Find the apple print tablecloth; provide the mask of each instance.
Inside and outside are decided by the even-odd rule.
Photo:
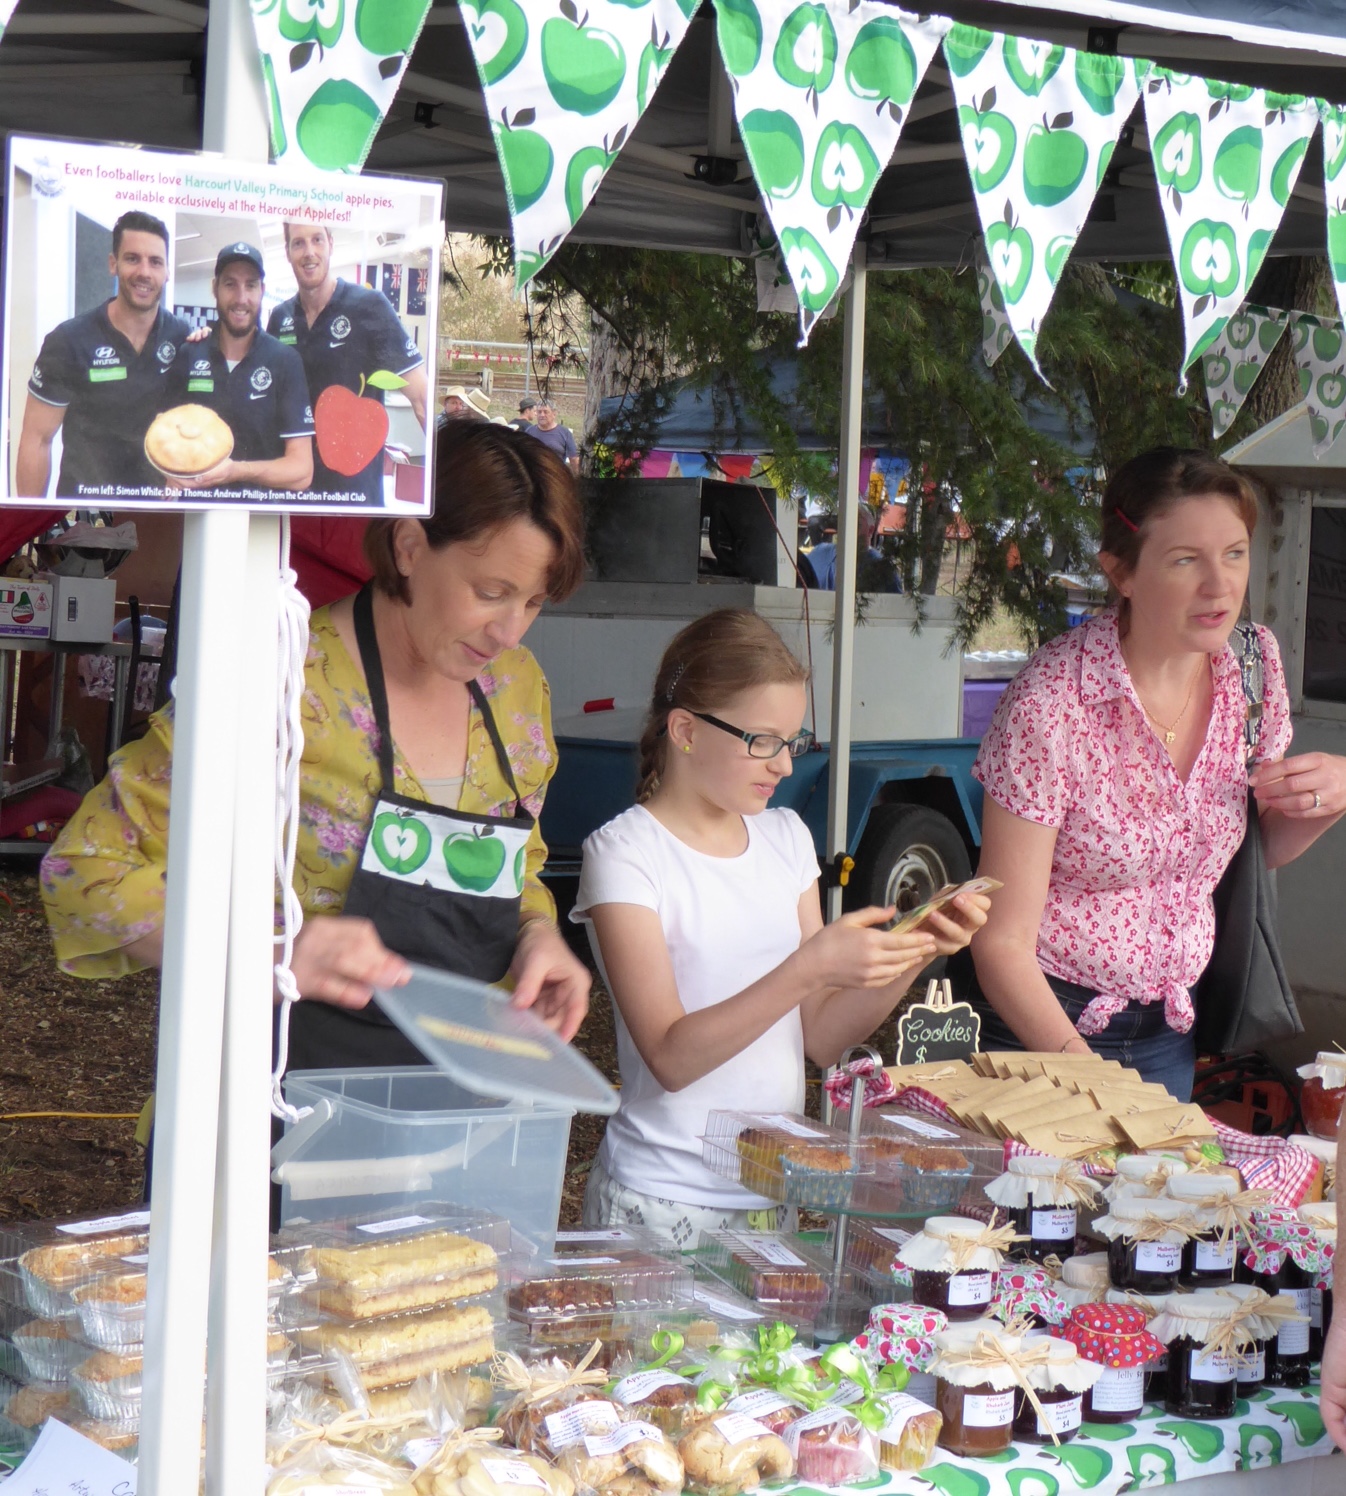
[[[1284,1463],[1327,1455],[1333,1450],[1318,1411],[1317,1384],[1303,1390],[1265,1389],[1249,1400],[1239,1400],[1235,1418],[1223,1421],[1192,1421],[1169,1417],[1154,1403],[1134,1422],[1112,1426],[1087,1425],[1087,1431],[1060,1447],[1019,1444],[997,1459],[962,1459],[941,1453],[933,1464],[916,1474],[882,1473],[872,1481],[845,1491],[887,1492],[894,1496],[917,1496],[934,1491],[946,1496],[1072,1496],[1080,1491],[1105,1496],[1174,1484],[1223,1472],[1267,1470]],[[1274,1489],[1274,1480],[1247,1481],[1248,1496],[1259,1496]],[[1346,1457],[1341,1458],[1340,1489],[1346,1492]],[[798,1496],[806,1496],[813,1488],[796,1486]]]

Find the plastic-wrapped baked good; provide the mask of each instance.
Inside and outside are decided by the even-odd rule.
[[[448,1461],[436,1461],[416,1475],[414,1483],[417,1496],[574,1496],[575,1488],[570,1476],[546,1460],[511,1448],[468,1448]]]
[[[145,1304],[147,1277],[143,1270],[104,1273],[73,1291],[71,1296],[78,1313],[84,1338],[92,1345],[109,1350],[117,1350],[139,1346],[144,1338]]]
[[[121,1257],[147,1250],[148,1212],[135,1212],[118,1216],[48,1225],[9,1227],[0,1232],[0,1256],[15,1256],[28,1303],[43,1318],[66,1318],[75,1314],[70,1292]]]
[[[96,1418],[82,1410],[68,1406],[56,1411],[52,1416],[93,1442],[127,1460],[134,1461],[138,1453],[140,1426],[138,1419],[127,1421],[109,1421]]]
[[[773,1389],[764,1387],[752,1388],[733,1397],[725,1405],[725,1411],[740,1414],[753,1420],[774,1434],[783,1435],[786,1428],[800,1417],[804,1408]]]
[[[794,1472],[794,1460],[785,1441],[742,1413],[718,1413],[700,1423],[679,1440],[678,1450],[683,1460],[688,1488],[705,1496],[732,1496],[757,1489],[763,1482],[789,1478]]]
[[[785,1202],[820,1210],[845,1209],[851,1202],[856,1166],[852,1154],[833,1147],[799,1143],[789,1145],[780,1151],[780,1163]]]
[[[496,1420],[508,1442],[527,1453],[550,1457],[556,1449],[553,1440],[590,1432],[608,1431],[622,1421],[622,1414],[600,1390],[608,1380],[607,1373],[591,1363],[598,1347],[592,1347],[589,1355],[574,1367],[558,1360],[527,1365],[511,1352],[499,1358],[494,1368],[496,1384],[513,1395]]]
[[[699,1255],[706,1266],[751,1300],[772,1306],[785,1313],[811,1318],[828,1300],[827,1278],[798,1242],[772,1234],[728,1231],[702,1234]]]
[[[531,1338],[542,1343],[575,1343],[612,1336],[616,1297],[612,1283],[603,1279],[578,1275],[558,1275],[530,1280],[511,1287],[506,1295],[510,1320],[527,1326]]]
[[[824,1408],[798,1419],[787,1428],[783,1437],[795,1460],[797,1479],[830,1486],[852,1484],[873,1478],[879,1471],[879,1442],[877,1434],[863,1425],[855,1416],[840,1408]]]
[[[24,1428],[37,1428],[49,1417],[66,1408],[69,1403],[69,1388],[63,1384],[33,1383],[17,1388],[4,1405],[3,1414],[12,1423]]]
[[[13,1343],[31,1378],[36,1381],[63,1381],[74,1363],[85,1356],[84,1348],[69,1337],[70,1321],[58,1320],[33,1320],[19,1326],[12,1334]]]
[[[479,1305],[467,1305],[356,1323],[329,1321],[295,1331],[301,1350],[326,1354],[343,1351],[356,1366],[367,1389],[391,1386],[435,1371],[446,1372],[474,1366],[490,1360],[495,1350],[491,1314]]]
[[[887,1395],[882,1399],[889,1415],[887,1423],[879,1432],[879,1462],[884,1469],[897,1472],[913,1472],[924,1468],[933,1457],[943,1421],[942,1416],[937,1410],[907,1393],[900,1392]]]
[[[347,1233],[330,1232],[324,1244],[312,1246],[305,1257],[316,1281],[304,1289],[304,1299],[319,1311],[354,1319],[363,1319],[462,1302],[499,1286],[499,1257],[492,1244],[449,1229],[412,1230],[342,1241]]]
[[[683,1463],[675,1448],[659,1427],[643,1420],[631,1420],[605,1432],[586,1433],[561,1448],[557,1463],[575,1482],[576,1496],[679,1496],[684,1482]]]
[[[866,1137],[863,1145],[873,1159],[876,1177],[879,1181],[898,1186],[900,1200],[907,1208],[937,1213],[955,1209],[974,1172],[973,1165],[959,1148],[906,1142],[887,1136]]]
[[[631,1373],[618,1381],[612,1391],[613,1400],[630,1411],[632,1416],[654,1424],[675,1439],[679,1437],[690,1419],[700,1416],[696,1403],[697,1389],[693,1383],[674,1373],[655,1369]]]
[[[335,1488],[332,1496],[348,1496],[355,1491],[364,1496],[418,1496],[410,1474],[362,1452],[311,1441],[299,1447],[275,1469],[266,1487],[266,1496],[313,1496],[325,1488]]]
[[[130,1355],[107,1350],[99,1350],[75,1366],[70,1373],[70,1390],[86,1410],[95,1418],[116,1423],[139,1418],[141,1403],[142,1359],[139,1350]]]

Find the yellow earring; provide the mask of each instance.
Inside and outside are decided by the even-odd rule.
[[[684,753],[690,754],[692,750],[691,744],[684,744],[683,749]]]

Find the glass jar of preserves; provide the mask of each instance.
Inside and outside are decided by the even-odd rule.
[[[1123,1155],[1116,1160],[1114,1180],[1103,1189],[1103,1198],[1109,1202],[1121,1195],[1160,1196],[1169,1177],[1189,1172],[1189,1166],[1185,1161],[1167,1156],[1142,1153]]]
[[[1077,1434],[1083,1421],[1083,1397],[1098,1381],[1104,1368],[1080,1358],[1077,1347],[1072,1342],[1039,1332],[1030,1332],[1024,1339],[1021,1358],[1028,1384],[1016,1390],[1013,1434],[1016,1441],[1031,1443],[1067,1442]]]
[[[1163,1353],[1145,1364],[1144,1401],[1158,1401],[1164,1398],[1168,1360],[1167,1349],[1161,1345]],[[1106,1302],[1115,1304],[1128,1305],[1139,1309],[1143,1314],[1147,1328],[1160,1311],[1159,1303],[1132,1291],[1109,1289],[1103,1296]]]
[[[1236,1396],[1242,1398],[1249,1397],[1265,1385],[1266,1371],[1266,1340],[1275,1330],[1267,1328],[1260,1313],[1262,1306],[1269,1302],[1268,1296],[1261,1290],[1252,1285],[1234,1283],[1215,1290],[1216,1295],[1231,1299],[1236,1304],[1235,1315],[1246,1327],[1252,1342],[1243,1347],[1236,1363]]]
[[[994,1297],[990,1312],[993,1317],[1007,1325],[1014,1320],[1027,1321],[1032,1328],[1039,1329],[1063,1325],[1069,1317],[1070,1305],[1058,1290],[1058,1286],[1046,1268],[1029,1263],[1006,1263],[996,1275]]]
[[[1021,1349],[1020,1337],[1007,1334],[998,1326],[989,1323],[955,1325],[934,1337],[936,1353],[931,1369],[935,1376],[935,1406],[944,1419],[938,1439],[940,1447],[960,1457],[984,1457],[1002,1454],[1012,1443],[1016,1391],[1019,1375],[1011,1358]]]
[[[1147,1330],[1145,1313],[1138,1307],[1127,1304],[1096,1302],[1076,1306],[1062,1336],[1076,1345],[1080,1357],[1103,1368],[1097,1382],[1084,1392],[1083,1417],[1085,1422],[1115,1424],[1130,1421],[1141,1411],[1144,1401],[1145,1370],[1148,1364],[1164,1353],[1165,1346]]]
[[[1304,1082],[1300,1096],[1300,1106],[1306,1128],[1312,1136],[1329,1141],[1336,1139],[1346,1092],[1346,1054],[1336,1051],[1318,1052],[1314,1063],[1298,1067],[1298,1073]]]
[[[1095,1229],[1109,1241],[1108,1254],[1110,1281],[1114,1288],[1135,1291],[1145,1295],[1162,1295],[1173,1291],[1182,1264],[1182,1248],[1196,1232],[1190,1207],[1180,1200],[1119,1195],[1110,1203],[1109,1214],[1095,1221]]]
[[[1266,1309],[1266,1314],[1274,1317],[1275,1335],[1268,1338],[1266,1349],[1266,1385],[1296,1389],[1306,1387],[1311,1379],[1311,1362],[1310,1329],[1312,1314],[1312,1278],[1287,1254],[1278,1271],[1255,1274],[1256,1286],[1261,1287],[1273,1301]]]
[[[952,1323],[983,1318],[992,1303],[995,1276],[1015,1235],[1012,1225],[988,1226],[970,1217],[930,1217],[922,1230],[899,1247],[895,1261],[912,1271],[913,1297],[916,1303],[943,1312]]]
[[[1220,1293],[1175,1294],[1166,1299],[1150,1329],[1168,1345],[1168,1366],[1164,1407],[1170,1415],[1191,1419],[1217,1419],[1233,1417],[1239,1364],[1253,1344],[1253,1335],[1245,1317],[1239,1314],[1237,1300]]]
[[[1053,1255],[1065,1261],[1073,1254],[1078,1224],[1078,1206],[1092,1203],[1100,1188],[1075,1161],[1047,1156],[1028,1155],[1010,1158],[1006,1171],[984,1187],[988,1199],[1008,1212],[1018,1234],[1028,1239],[1017,1251],[1038,1263]]]
[[[1314,1280],[1311,1292],[1310,1355],[1312,1361],[1321,1361],[1325,1340],[1332,1320],[1334,1263],[1334,1258],[1324,1266],[1321,1260],[1312,1264],[1311,1276]],[[1335,1253],[1337,1230],[1337,1206],[1335,1201],[1324,1201],[1300,1206],[1297,1212],[1300,1221],[1311,1228],[1322,1249],[1319,1258]]]
[[[1233,1283],[1238,1241],[1235,1213],[1230,1203],[1240,1194],[1239,1181],[1229,1175],[1190,1173],[1170,1178],[1165,1185],[1167,1196],[1181,1201],[1191,1209],[1196,1232],[1183,1246],[1177,1282],[1179,1287],[1195,1290],[1205,1290]],[[1266,1196],[1257,1196],[1260,1203]]]

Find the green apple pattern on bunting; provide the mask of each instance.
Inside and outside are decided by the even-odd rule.
[[[513,228],[516,286],[521,289],[549,260],[578,221],[640,119],[685,33],[698,0],[460,0],[460,9],[482,85],[505,184]]]
[[[250,0],[268,105],[271,160],[307,164],[323,170],[358,172],[362,167],[378,129],[394,97],[429,10],[430,0]]]
[[[6,29],[16,7],[18,0],[0,0],[0,37],[3,37],[4,30]]]
[[[1185,329],[1182,389],[1186,370],[1217,341],[1227,320],[1241,306],[1265,257],[1295,184],[1319,115],[1314,100],[1155,69],[1145,84],[1144,105],[1152,158],[1177,275]]]
[[[1015,335],[1039,375],[1036,343],[1062,271],[1086,219],[1120,133],[1136,103],[1146,63],[991,32],[960,24],[952,27],[943,44],[958,108],[959,126],[989,263]]]
[[[715,0],[720,51],[732,86],[739,131],[799,303],[801,346],[838,292],[866,206],[896,146],[908,109],[949,21],[939,17],[917,18],[870,0],[854,0],[847,6],[814,4],[806,0]]]
[[[1324,182],[1326,196],[1328,253],[1339,309],[1346,318],[1346,107],[1330,104],[1320,100],[1319,107],[1323,123]]]
[[[983,354],[988,367],[993,367],[1014,336],[999,284],[992,272],[987,260],[984,241],[980,238],[975,241],[975,266],[982,317],[982,338]]]
[[[1201,363],[1208,403],[1211,411],[1213,435],[1218,438],[1228,431],[1242,405],[1288,326],[1287,314],[1283,310],[1254,306],[1245,306],[1227,321],[1223,330],[1202,356]]]
[[[1346,338],[1341,321],[1318,318],[1308,314],[1290,313],[1295,357],[1301,389],[1308,412],[1315,457],[1321,457],[1339,438],[1346,423]]]

